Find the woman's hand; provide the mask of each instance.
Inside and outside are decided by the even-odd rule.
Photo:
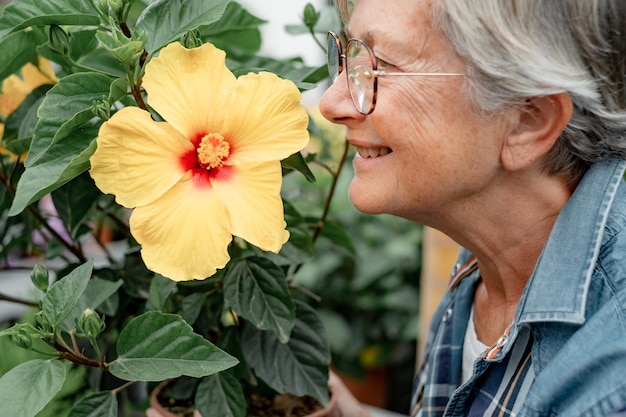
[[[328,384],[331,392],[331,400],[329,417],[372,417],[371,413],[356,399],[336,374],[330,371]]]

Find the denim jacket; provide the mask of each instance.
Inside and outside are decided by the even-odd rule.
[[[507,361],[517,344],[528,342],[534,377],[512,415],[521,416],[605,417],[626,409],[626,184],[623,179],[626,161],[605,161],[592,165],[559,215],[519,302],[515,320],[507,339],[492,357],[477,359],[474,368],[475,375],[466,383],[459,386],[462,346],[475,288],[471,275],[446,293],[433,319],[422,370],[417,376],[413,401],[424,404],[423,408],[414,405],[414,416],[465,416],[477,390],[484,390],[485,378],[480,378],[488,367]],[[473,255],[462,249],[456,268],[465,264]],[[447,357],[442,360],[443,350]]]

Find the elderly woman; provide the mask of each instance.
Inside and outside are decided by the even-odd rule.
[[[626,160],[626,0],[357,0],[346,18],[346,36],[329,35],[328,62],[334,82],[321,99],[321,111],[329,120],[347,126],[347,139],[356,149],[350,199],[359,210],[369,213],[389,213],[439,229],[463,246],[448,289],[433,320],[422,365],[415,380],[412,416],[604,416],[626,411],[626,187],[623,178]],[[344,417],[367,415],[333,376],[330,386],[340,398],[340,411]]]

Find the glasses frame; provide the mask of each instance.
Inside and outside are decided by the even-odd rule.
[[[358,38],[352,38],[347,40],[345,49],[346,53],[350,49],[350,45],[357,43],[363,46],[368,53],[372,64],[372,98],[369,110],[361,109],[354,96],[351,85],[348,72],[346,70],[346,75],[348,79],[348,87],[353,104],[359,113],[364,115],[368,115],[372,113],[376,107],[378,87],[378,78],[388,76],[466,76],[462,73],[444,72],[389,72],[382,70],[378,70],[379,61],[378,57],[374,54],[373,49],[364,41]],[[327,50],[327,64],[331,83],[334,83],[345,69],[349,68],[347,55],[344,51],[343,44],[340,38],[336,33],[329,31],[327,35],[327,47],[332,44],[336,45],[338,64],[336,73],[331,72],[330,57],[330,50]]]

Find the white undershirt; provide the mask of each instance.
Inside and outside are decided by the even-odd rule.
[[[475,360],[483,354],[487,348],[489,347],[478,340],[474,324],[474,307],[472,306],[463,344],[462,367],[462,383],[467,382],[471,377],[473,373],[473,368]]]

